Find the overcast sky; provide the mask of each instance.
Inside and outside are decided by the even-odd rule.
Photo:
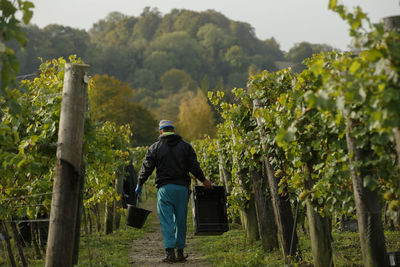
[[[139,16],[145,6],[157,7],[162,14],[166,14],[173,8],[201,11],[213,9],[223,14],[230,19],[249,23],[255,30],[256,36],[261,39],[265,39],[273,37],[278,41],[282,49],[286,51],[296,43],[303,41],[314,43],[325,43],[345,51],[349,43],[348,28],[345,22],[335,13],[328,10],[328,0],[111,0],[31,0],[35,3],[34,14],[31,22],[42,28],[49,24],[59,24],[76,28],[88,30],[99,20],[105,18],[111,11],[118,11],[129,16]],[[399,0],[339,0],[351,9],[358,4],[367,13],[373,22],[379,21],[382,17],[400,15],[400,9]]]

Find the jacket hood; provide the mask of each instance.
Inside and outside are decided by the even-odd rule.
[[[159,136],[159,141],[162,142],[166,142],[168,146],[172,147],[179,143],[182,139],[182,137],[177,134],[174,133],[174,134],[163,135]]]

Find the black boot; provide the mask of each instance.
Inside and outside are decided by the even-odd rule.
[[[174,248],[167,248],[166,251],[166,258],[163,259],[163,262],[172,263],[176,262],[176,259],[175,252]]]
[[[187,254],[185,257],[184,253],[184,250],[182,249],[177,249],[177,257],[176,261],[179,262],[183,262],[187,260],[185,259],[189,256]]]

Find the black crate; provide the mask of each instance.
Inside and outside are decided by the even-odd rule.
[[[218,235],[228,231],[228,223],[226,207],[226,196],[225,191],[223,186],[215,186],[211,189],[206,189],[202,186],[195,186],[193,192],[191,196],[191,200],[193,216],[194,226],[194,231],[195,235]]]

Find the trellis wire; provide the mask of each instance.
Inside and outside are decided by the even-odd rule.
[[[17,200],[21,199],[37,197],[39,196],[52,195],[53,193],[54,192],[49,192],[47,193],[41,193],[32,195],[28,195],[16,197],[0,199],[1,202],[6,201]]]

